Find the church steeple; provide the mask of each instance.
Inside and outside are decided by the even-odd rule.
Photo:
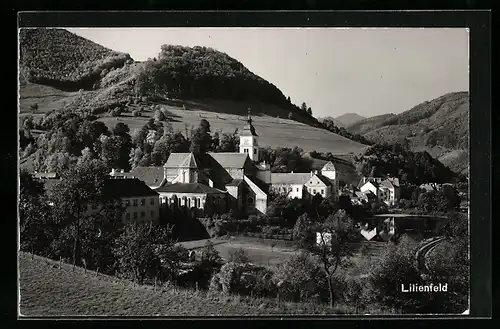
[[[247,113],[247,123],[244,128],[242,134],[242,135],[249,136],[258,136],[256,133],[255,128],[252,123],[251,110],[251,108],[248,108]]]
[[[245,153],[249,156],[252,161],[259,161],[259,148],[257,139],[258,135],[256,134],[255,129],[252,123],[251,110],[252,109],[248,108],[247,113],[247,123],[244,127],[242,132],[240,135],[240,153]]]

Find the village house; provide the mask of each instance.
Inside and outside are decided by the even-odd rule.
[[[359,190],[364,193],[373,193],[377,199],[389,206],[394,206],[400,198],[400,188],[399,179],[390,177],[384,178],[362,177],[358,186]]]
[[[104,181],[103,192],[107,196],[119,198],[122,202],[124,209],[122,220],[126,223],[131,221],[142,222],[152,221],[153,222],[158,222],[160,215],[160,209],[159,194],[147,186],[144,182],[136,178],[121,176],[110,176]],[[46,191],[50,191],[60,180],[57,176],[51,175],[36,175],[35,173],[34,177],[42,181]],[[95,212],[99,210],[99,205],[95,204],[93,205],[87,205],[86,211],[89,213]],[[57,206],[52,203],[49,204],[52,206]],[[43,177],[52,177],[50,178],[41,178]]]

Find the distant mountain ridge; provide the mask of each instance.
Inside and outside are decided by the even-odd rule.
[[[409,144],[413,150],[426,151],[440,159],[454,171],[463,172],[468,169],[469,125],[469,92],[453,92],[422,103],[404,112],[397,114],[385,114],[365,119],[346,127],[349,132],[361,134],[368,139],[377,143],[385,142],[387,143],[404,142]]]
[[[328,116],[320,118],[318,118],[318,121],[330,120],[334,122],[334,124],[338,127],[346,127],[366,118],[355,113],[346,113],[337,117]]]

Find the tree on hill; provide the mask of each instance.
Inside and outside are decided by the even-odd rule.
[[[313,243],[314,237],[312,231],[311,232],[312,226],[312,221],[307,213],[304,213],[300,216],[299,216],[293,228],[293,239],[297,242],[300,247],[304,247],[308,246]]]
[[[52,187],[49,193],[49,200],[57,206],[53,208],[54,220],[61,233],[55,243],[59,248],[59,256],[71,258],[74,264],[80,264],[82,256],[91,256],[89,260],[98,262],[92,246],[97,242],[93,239],[97,234],[98,228],[102,227],[101,231],[114,232],[121,221],[123,211],[120,199],[105,193],[104,186],[108,170],[102,161],[94,159],[90,161],[82,162],[62,173],[61,180]],[[88,212],[89,207],[97,207],[98,211],[94,212]]]
[[[307,110],[308,108],[306,103],[304,102],[302,102],[300,109],[305,112],[307,112]]]
[[[175,247],[170,228],[163,228],[152,223],[130,223],[125,228],[122,234],[116,239],[113,253],[116,260],[116,264],[118,275],[136,281],[140,284],[151,282],[156,278],[161,281],[166,280],[173,279],[179,264],[183,257],[181,255],[182,251]],[[167,271],[165,274],[165,267]]]
[[[307,109],[307,113],[312,116],[312,111],[311,107],[308,107]]]
[[[198,128],[194,132],[191,138],[190,152],[198,154],[202,154],[211,151],[213,143],[212,138],[210,134],[210,125],[206,119],[202,119]]]
[[[347,214],[345,210],[341,209],[329,216],[324,223],[320,224],[317,229],[320,233],[321,240],[319,244],[314,244],[310,246],[310,250],[319,257],[323,270],[327,277],[330,305],[333,309],[336,300],[335,293],[335,288],[333,282],[333,276],[341,264],[342,260],[350,255],[349,242],[356,241],[358,233],[355,227],[354,220]]]

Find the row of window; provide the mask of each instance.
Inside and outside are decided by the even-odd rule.
[[[138,204],[139,200],[137,199],[133,199],[132,202],[132,206],[136,207]],[[141,199],[140,201],[140,205],[143,206],[146,204],[146,199]],[[129,207],[131,203],[130,200],[126,200],[125,202],[125,206],[128,207]],[[150,204],[153,205],[155,204],[155,199],[153,198],[151,199],[150,200]]]
[[[139,213],[137,212],[133,212],[133,219],[138,219]],[[143,211],[141,212],[140,213],[140,218],[145,218],[146,214],[147,213]],[[131,214],[132,213],[126,213],[126,220],[130,220]],[[150,213],[151,217],[154,217],[155,215],[155,211],[151,211]]]
[[[249,153],[249,149],[248,148],[244,148],[244,153]],[[256,154],[257,153],[257,149],[253,149],[253,154]]]

